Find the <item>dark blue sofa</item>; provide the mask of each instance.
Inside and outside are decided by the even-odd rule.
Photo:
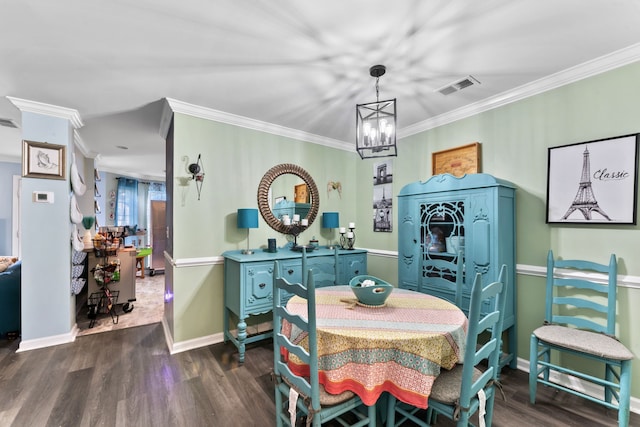
[[[5,271],[0,273],[0,337],[4,338],[7,337],[14,338],[18,336],[20,332],[21,312],[21,260],[8,267]]]

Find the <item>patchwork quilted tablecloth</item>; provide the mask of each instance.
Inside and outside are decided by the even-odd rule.
[[[463,312],[453,304],[433,296],[402,289],[394,289],[383,307],[368,307],[356,305],[354,295],[347,285],[316,289],[317,325],[320,381],[329,393],[337,394],[349,389],[359,395],[365,404],[372,405],[384,391],[390,392],[400,400],[418,407],[426,408],[432,385],[441,368],[450,369],[462,360],[467,328],[467,319]],[[307,336],[288,323],[284,323],[282,332],[305,347]],[[294,296],[287,304],[288,310],[306,318],[306,301]],[[299,375],[308,375],[308,368],[292,354],[288,361],[291,369]]]

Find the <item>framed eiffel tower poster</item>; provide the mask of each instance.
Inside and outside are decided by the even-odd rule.
[[[638,147],[640,133],[548,148],[547,202],[547,223],[604,224],[636,224],[637,187],[638,175]]]

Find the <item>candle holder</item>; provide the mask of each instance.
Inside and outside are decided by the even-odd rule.
[[[288,231],[286,232],[294,238],[292,250],[301,252],[305,248],[307,252],[312,251],[315,247],[311,245],[297,245],[297,239],[300,233],[302,233],[308,226],[308,221],[305,219],[300,219],[299,215],[294,215],[293,220],[290,219],[288,215],[283,215],[282,221],[284,225],[288,226]]]
[[[349,227],[349,232],[346,231],[346,229],[340,229],[340,244],[342,249],[347,250],[353,250],[355,242],[355,227]]]
[[[340,242],[340,246],[342,249],[346,249],[347,247],[347,242],[345,234],[346,234],[346,230],[344,231],[340,231],[340,236],[339,240]]]

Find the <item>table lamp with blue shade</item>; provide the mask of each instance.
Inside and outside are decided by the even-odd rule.
[[[249,228],[258,228],[258,209],[245,208],[243,209],[237,209],[237,228],[242,229],[247,229],[247,249],[242,251],[242,254],[253,254],[253,251],[249,249]]]
[[[334,229],[339,227],[339,212],[324,212],[322,218],[322,227],[330,229],[332,234]],[[330,249],[334,249],[330,239],[327,246]]]

